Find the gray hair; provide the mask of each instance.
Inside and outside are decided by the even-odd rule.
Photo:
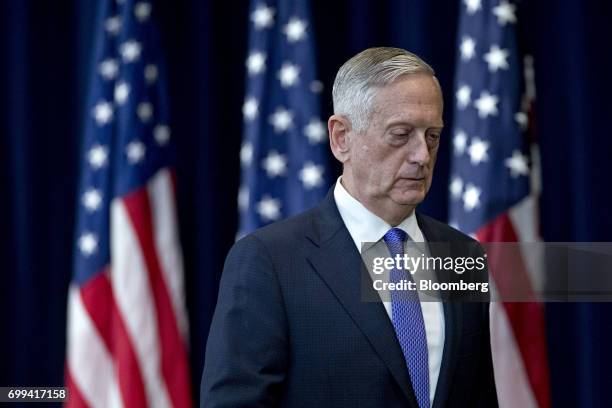
[[[336,76],[332,90],[334,114],[347,117],[357,132],[367,129],[372,112],[372,102],[376,93],[376,88],[380,88],[393,82],[403,75],[419,73],[428,73],[434,76],[434,71],[429,65],[416,55],[400,48],[384,47],[368,48],[354,56],[341,66]]]

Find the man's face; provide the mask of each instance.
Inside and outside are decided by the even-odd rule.
[[[443,125],[443,105],[441,92],[436,79],[429,74],[412,74],[401,77],[391,84],[379,89],[373,101],[373,110],[367,130],[359,133],[351,132],[348,142],[349,146],[348,159],[344,163],[346,176],[352,179],[349,182],[356,198],[369,207],[389,208],[396,205],[414,207],[423,200],[430,187],[438,149],[440,135]]]

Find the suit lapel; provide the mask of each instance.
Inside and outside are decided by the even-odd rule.
[[[447,405],[451,385],[451,381],[456,364],[458,348],[459,333],[461,332],[462,320],[461,305],[455,302],[444,300],[443,304],[445,323],[445,337],[443,353],[439,376],[433,403],[433,408],[443,407]],[[446,241],[431,224],[428,220],[417,213],[417,221],[422,232],[427,242],[443,244]],[[430,256],[443,258],[451,255],[449,248],[442,245],[430,245]],[[444,271],[437,271],[438,275],[438,281],[448,281],[447,277],[441,275]]]
[[[334,201],[332,189],[318,210],[317,215],[314,219],[314,227],[308,238],[314,245],[307,257],[310,263],[369,342],[375,351],[386,365],[405,396],[412,406],[418,407],[402,352],[396,337],[393,326],[386,312],[382,302],[369,302],[361,299],[372,299],[371,295],[378,296],[370,284],[362,286],[362,279],[363,263],[360,255],[341,218]],[[370,289],[371,293],[365,294],[361,291]]]

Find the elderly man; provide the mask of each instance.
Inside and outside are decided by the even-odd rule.
[[[296,407],[489,407],[497,405],[489,341],[488,308],[487,302],[407,301],[366,302],[363,297],[361,248],[363,242],[384,243],[392,256],[402,254],[407,242],[474,242],[470,238],[442,223],[415,212],[416,206],[424,199],[430,187],[443,124],[443,101],[440,87],[431,67],[415,55],[398,48],[372,48],[357,54],[340,68],[333,86],[334,115],[328,121],[331,151],[343,165],[343,173],[320,206],[300,215],[259,230],[236,243],[227,257],[207,347],[201,390],[201,407],[277,406]]]

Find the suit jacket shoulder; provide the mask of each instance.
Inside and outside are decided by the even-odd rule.
[[[254,231],[251,235],[260,240],[267,245],[285,245],[294,241],[303,239],[305,232],[312,229],[313,219],[316,215],[317,209],[314,208],[298,215],[273,223]]]

